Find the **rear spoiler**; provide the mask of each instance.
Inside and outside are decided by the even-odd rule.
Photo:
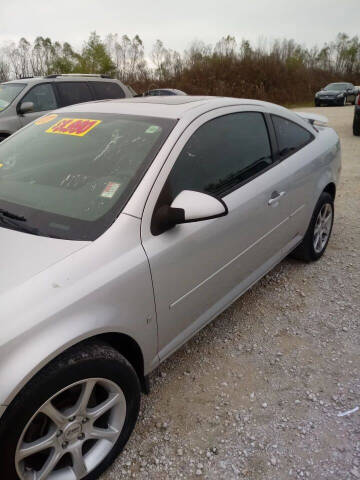
[[[295,112],[297,115],[306,120],[313,125],[318,125],[323,126],[328,124],[328,118],[322,115],[314,114],[316,113]]]

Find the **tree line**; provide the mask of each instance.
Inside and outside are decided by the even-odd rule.
[[[117,78],[130,85],[140,93],[150,88],[165,87],[177,88],[191,94],[218,95],[261,99],[281,103],[297,103],[311,100],[315,91],[330,81],[350,81],[357,85],[360,85],[360,39],[356,36],[351,38],[345,33],[339,33],[334,41],[327,43],[320,47],[307,48],[291,40],[260,41],[256,46],[247,40],[238,41],[232,36],[223,37],[213,46],[200,41],[194,41],[187,50],[181,53],[167,48],[161,40],[155,41],[148,59],[145,55],[143,40],[137,35],[131,38],[126,35],[110,34],[103,39],[93,31],[80,49],[74,49],[68,41],[63,43],[39,36],[32,43],[22,37],[17,44],[13,43],[0,45],[0,81],[31,76],[43,76],[60,73],[89,73],[106,74]]]

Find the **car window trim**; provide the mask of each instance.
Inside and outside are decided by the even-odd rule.
[[[311,143],[315,139],[315,135],[307,129],[301,125],[294,121],[286,117],[284,117],[280,115],[271,113],[269,116],[270,116],[270,120],[273,128],[274,129],[276,145],[276,155],[279,161],[283,161],[291,156],[295,154]],[[305,131],[310,134],[310,139],[306,142],[297,148],[298,149],[293,150],[285,155],[281,156],[280,153],[279,141],[277,132],[273,121],[273,117],[278,117],[282,119],[290,122],[294,124]]]
[[[66,81],[54,82],[54,87],[56,84],[56,87],[57,93],[61,103],[60,107],[64,107],[74,105],[74,104],[70,104],[64,105],[63,98],[63,97],[59,88],[58,90],[58,86],[61,84],[75,83],[79,83],[86,84],[89,90],[90,94],[92,98],[91,99],[80,102],[75,103],[75,104],[79,103],[85,103],[89,101],[93,101],[96,100],[94,93],[92,89],[89,84],[90,82],[81,80],[77,81],[72,80],[70,81]]]
[[[213,194],[214,197],[221,200],[225,197],[274,167],[280,163],[280,160],[276,157],[274,147],[276,147],[275,138],[275,134],[273,126],[268,117],[266,116],[270,114],[264,110],[254,110],[250,109],[248,110],[243,110],[232,112],[222,114],[214,117],[201,124],[186,141],[183,147],[184,148],[187,142],[190,140],[191,136],[195,134],[197,130],[211,121],[226,116],[235,114],[250,113],[256,113],[260,114],[263,118],[267,133],[268,137],[271,154],[272,163],[265,168],[253,175],[242,181],[240,181],[224,190],[220,195]],[[160,192],[159,197],[160,197],[162,189],[164,188],[169,177],[182,151],[181,150],[170,171],[164,183]],[[158,207],[156,202],[154,209],[153,215]]]
[[[54,94],[55,100],[56,98],[57,105],[55,108],[47,110],[40,111],[28,112],[29,113],[38,113],[55,110],[55,109],[60,108],[60,105],[58,97],[55,90],[53,82],[39,82],[29,88],[18,101],[18,102],[16,106],[16,111],[19,116],[19,110],[22,102],[26,95],[32,91],[35,88],[39,86],[46,85],[50,85]]]

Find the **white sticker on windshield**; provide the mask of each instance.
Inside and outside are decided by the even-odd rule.
[[[120,184],[115,182],[108,182],[108,183],[103,191],[100,196],[106,198],[112,198],[120,186]]]

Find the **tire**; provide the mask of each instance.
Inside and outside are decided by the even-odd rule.
[[[1,135],[0,133],[0,142],[1,142],[7,138],[7,136],[5,135]]]
[[[356,136],[360,136],[360,115],[354,115],[353,126],[353,134]]]
[[[69,478],[69,468],[72,473],[71,478],[86,480],[95,480],[107,469],[123,449],[133,430],[138,416],[140,404],[140,383],[135,371],[128,361],[109,345],[102,343],[88,342],[71,348],[53,361],[37,374],[23,389],[7,409],[0,422],[0,444],[7,447],[0,449],[1,478],[8,480],[23,480],[25,468],[43,472],[50,455],[60,455],[60,460],[54,463],[51,470],[44,474],[44,479],[56,470],[59,480]],[[20,447],[24,448],[23,442],[33,442],[45,436],[51,434],[51,447],[39,454],[31,455],[21,459],[19,452]],[[56,422],[50,420],[49,414],[37,413],[39,409],[49,409],[49,399],[61,415],[60,419],[51,413]],[[77,458],[84,458],[93,463],[86,468],[81,468],[81,463],[74,464],[76,451]],[[77,398],[83,398],[81,414],[76,410]],[[106,401],[108,409],[104,414],[105,407],[99,408],[100,404],[105,405]],[[92,392],[87,402],[87,389]],[[73,412],[63,409],[73,406]],[[108,441],[104,441],[104,431],[107,435]],[[98,438],[89,439],[90,433]]]
[[[327,247],[331,235],[334,218],[334,202],[332,197],[328,192],[323,192],[320,197],[316,205],[307,231],[301,243],[291,254],[292,257],[306,262],[316,261],[322,257]],[[321,249],[316,249],[314,245],[315,239],[315,228],[317,228],[317,223],[320,212],[324,213],[326,204],[330,207],[331,213],[331,218],[328,224],[328,232],[326,242],[324,238],[324,243],[319,245]]]
[[[314,102],[315,106],[315,107],[319,107],[320,105],[320,103],[316,101]]]

